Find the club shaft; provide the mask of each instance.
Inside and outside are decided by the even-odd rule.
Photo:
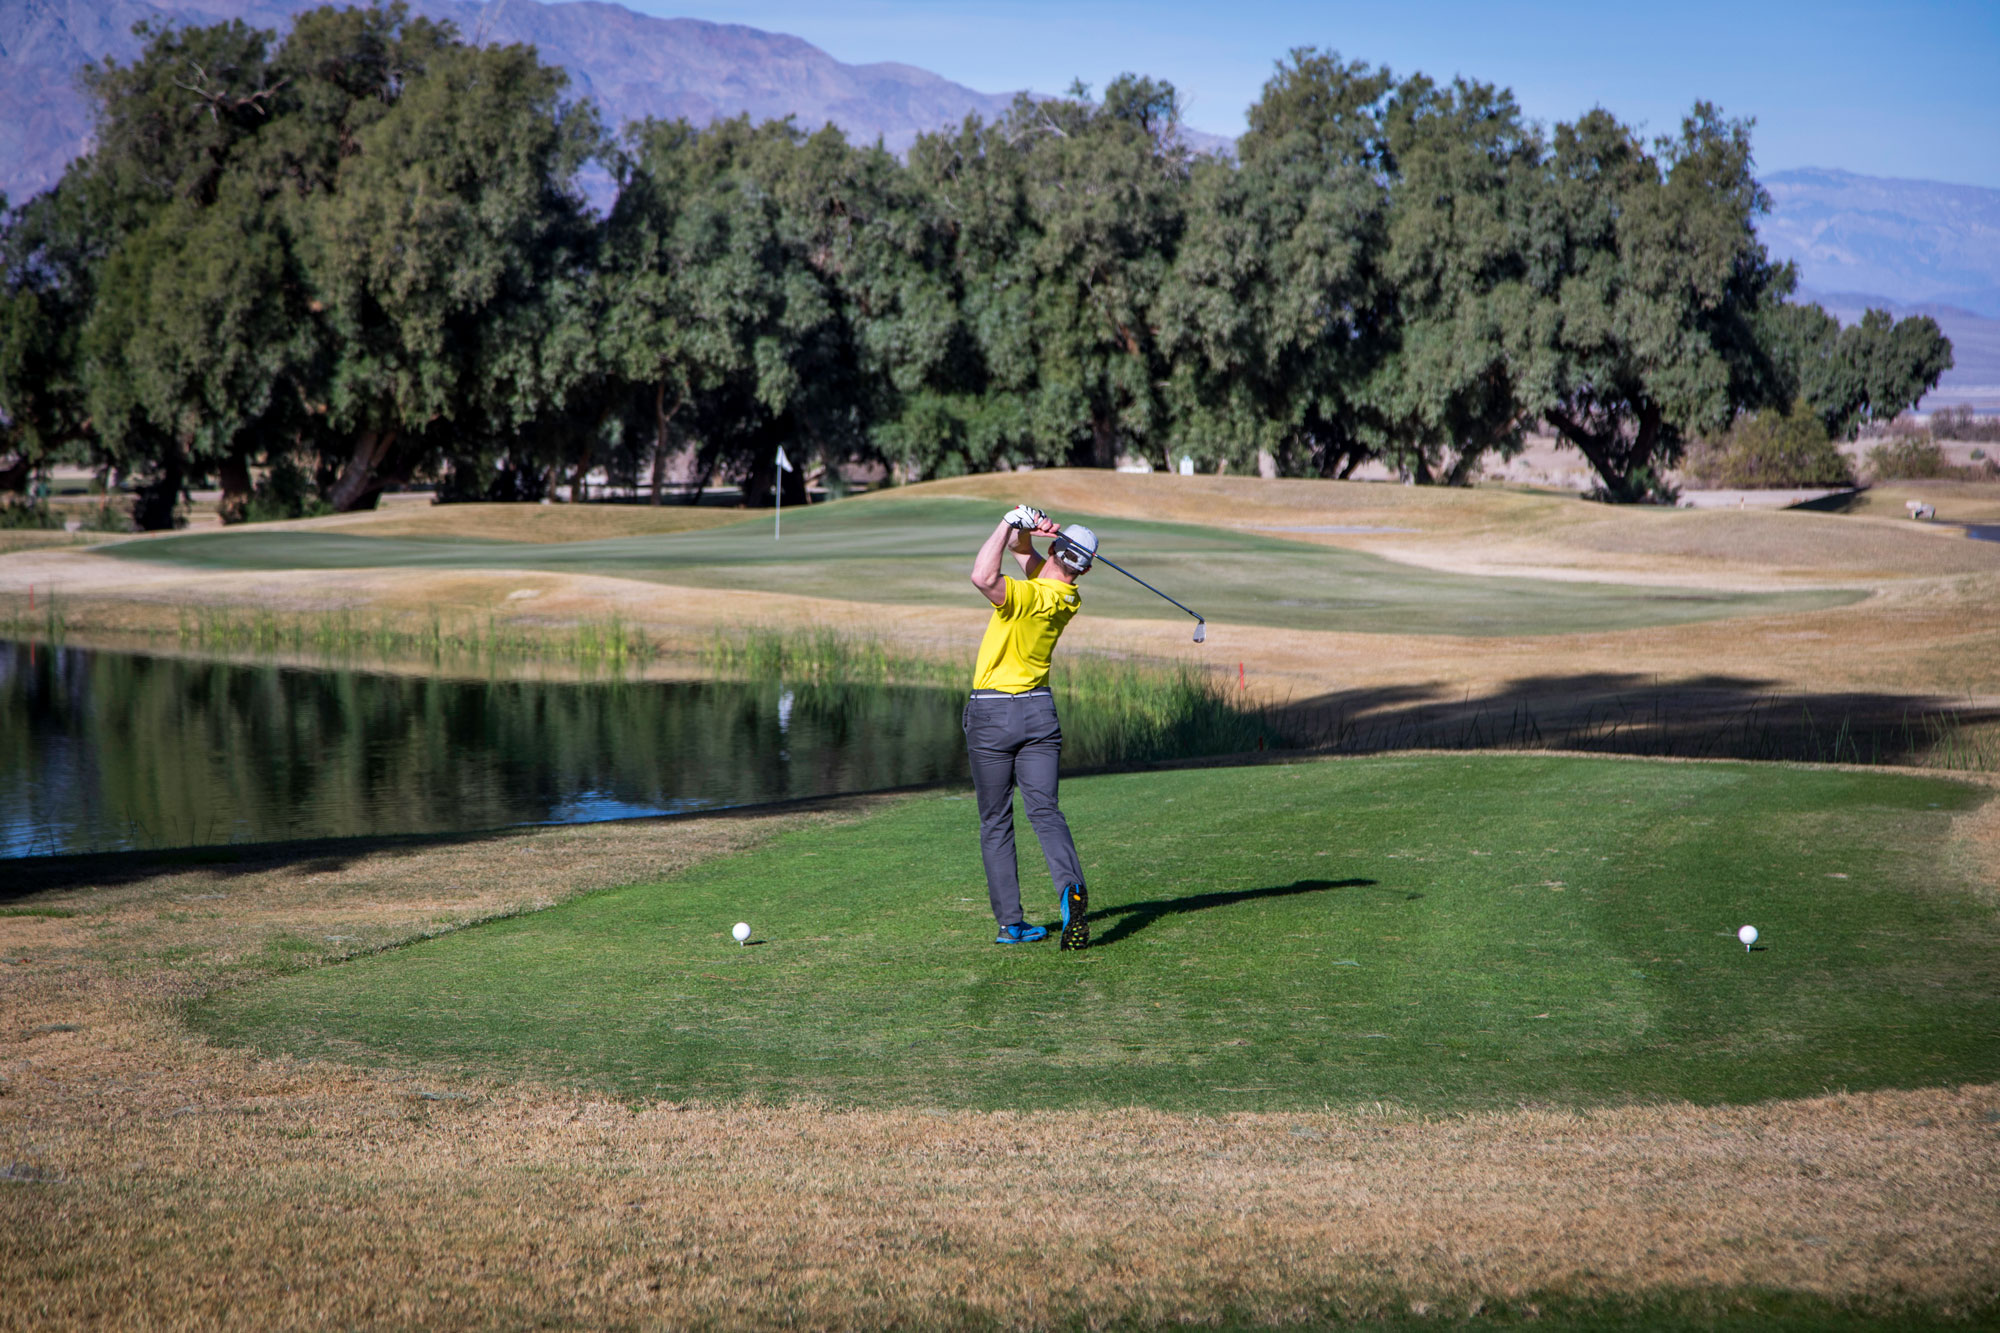
[[[1094,558],[1098,561],[1105,564],[1148,589],[1193,617],[1199,622],[1205,623],[1204,617],[1142,579],[1100,555]]]

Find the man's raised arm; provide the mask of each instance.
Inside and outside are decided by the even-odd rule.
[[[975,559],[970,578],[972,583],[996,607],[1005,604],[1005,578],[1001,571],[1003,550],[1011,550],[1027,578],[1037,577],[1045,560],[1033,549],[1032,534],[1051,536],[1060,535],[1060,527],[1039,511],[1024,505],[1009,511],[983,545]]]

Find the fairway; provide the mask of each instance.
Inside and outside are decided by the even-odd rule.
[[[1684,1099],[1709,1104],[1994,1079],[2000,1072],[2000,925],[1969,867],[1943,854],[1950,822],[1987,795],[1957,782],[1892,774],[1521,756],[1412,757],[1111,776],[1066,783],[1065,804],[1092,880],[1092,949],[992,945],[971,802],[956,793],[925,794],[848,825],[794,834],[666,881],[607,891],[554,908],[220,995],[193,1010],[195,1024],[217,1041],[312,1056],[581,1085],[639,1101],[821,1098],[836,1105],[1041,1108],[1141,1105],[1176,1111],[1297,1110],[1383,1101],[1428,1111]],[[1025,897],[1046,907],[1053,899],[1024,824]],[[1768,946],[1746,953],[1733,935],[1747,921]],[[760,942],[739,949],[728,931],[741,918]]]
[[[604,575],[702,587],[788,593],[870,603],[970,605],[978,600],[965,583],[972,555],[998,515],[990,501],[940,496],[908,497],[889,493],[787,512],[780,541],[768,514],[719,528],[565,543],[500,542],[455,538],[373,537],[342,531],[236,529],[125,543],[107,551],[114,558],[165,562],[202,570],[521,570]],[[1422,569],[1362,553],[1221,528],[1064,513],[1064,521],[1085,521],[1101,535],[1104,553],[1219,623],[1365,632],[1482,636],[1591,632],[1820,609],[1852,603],[1862,594],[1847,590],[1753,593],[1474,576]],[[1085,580],[1085,601],[1096,614],[1137,619],[1184,619],[1183,614],[1107,568]]]

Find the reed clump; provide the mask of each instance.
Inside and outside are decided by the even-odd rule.
[[[822,626],[801,630],[758,629],[713,635],[703,653],[705,665],[717,675],[753,680],[778,680],[796,684],[920,685],[944,687],[962,684],[967,674],[964,664],[898,651],[877,636],[857,635]]]
[[[1297,743],[1269,709],[1236,699],[1220,679],[1193,664],[1059,654],[1049,681],[1059,698],[1067,761],[1082,767],[1112,767],[1293,746]],[[706,666],[719,675],[800,685],[898,685],[960,690],[970,687],[970,664],[902,651],[878,637],[817,627],[807,630],[751,630],[715,636],[704,654]]]
[[[645,664],[659,656],[660,647],[641,630],[616,616],[563,627],[531,629],[490,616],[452,621],[436,610],[417,623],[383,616],[367,618],[346,609],[317,613],[280,614],[264,610],[251,612],[198,608],[181,612],[177,633],[181,646],[190,648],[307,655],[336,660],[371,654],[381,657],[427,657],[437,660],[559,660],[588,665],[617,666]]]
[[[32,588],[28,597],[12,606],[0,622],[0,637],[18,640],[33,640],[54,646],[62,644],[69,635],[70,626],[67,610],[58,594],[51,590],[38,594]]]

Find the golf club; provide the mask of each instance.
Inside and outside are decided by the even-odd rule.
[[[1196,624],[1193,634],[1193,642],[1200,643],[1205,642],[1205,618],[1140,578],[1098,554],[1095,559],[1111,567],[1195,618]]]
[[[1089,563],[1100,560],[1193,617],[1197,621],[1193,636],[1194,643],[1205,642],[1205,618],[1144,580],[1101,556],[1097,548],[1097,539],[1089,530],[1073,525],[1073,531],[1082,532],[1089,545],[1080,545],[1066,533],[1055,535],[1050,548],[1051,557],[1062,559],[1063,563],[1073,569],[1087,568]],[[1083,561],[1079,565],[1067,552],[1074,552]]]

